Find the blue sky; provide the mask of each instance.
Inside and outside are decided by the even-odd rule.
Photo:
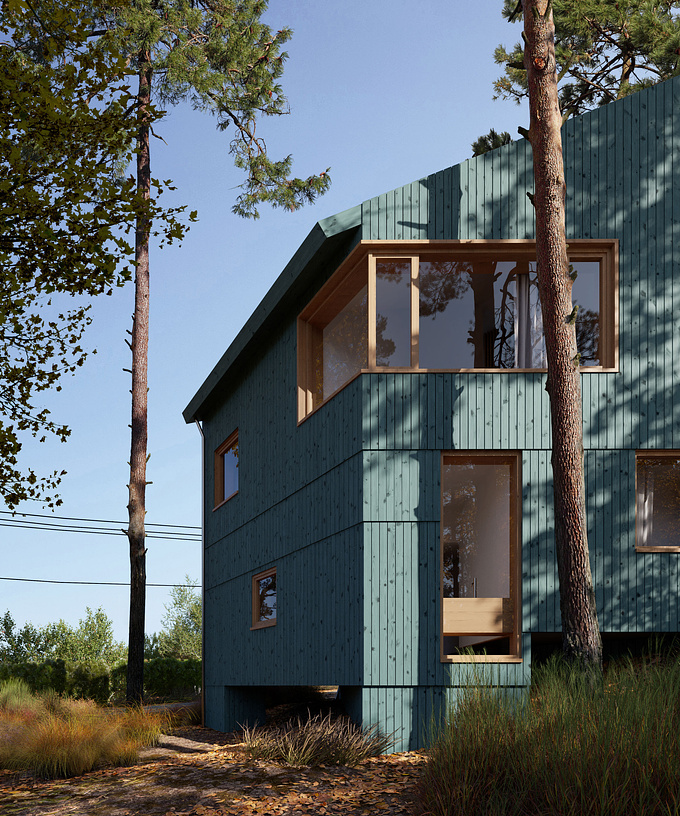
[[[294,30],[282,84],[290,102],[291,114],[259,124],[273,159],[292,153],[296,175],[305,176],[331,168],[332,188],[317,203],[294,214],[263,208],[258,221],[245,221],[230,213],[242,178],[230,162],[228,133],[218,133],[211,118],[184,105],[173,109],[157,130],[165,141],[152,140],[152,173],[177,185],[172,201],[198,211],[199,218],[182,245],[151,252],[151,317],[149,371],[149,480],[146,517],[151,524],[201,525],[200,436],[195,426],[184,425],[182,410],[316,222],[377,195],[469,158],[471,142],[492,127],[517,135],[518,125],[528,126],[528,109],[513,103],[492,100],[492,83],[499,73],[492,51],[500,42],[510,46],[520,37],[520,27],[503,21],[500,0],[464,3],[459,0],[422,0],[418,5],[402,0],[346,0],[342,3],[271,0],[266,19],[275,30],[287,25]],[[124,341],[133,309],[133,288],[129,286],[92,304],[93,323],[84,340],[98,351],[75,376],[64,381],[63,392],[44,397],[56,420],[73,428],[69,442],[25,443],[24,462],[39,470],[66,469],[57,516],[126,521],[129,444],[129,353]],[[125,535],[97,535],[1,526],[0,576],[58,581],[127,582],[129,578],[128,544]],[[128,590],[122,587],[1,581],[0,615],[8,608],[17,622],[41,625],[61,618],[75,625],[88,607],[102,607],[113,620],[116,638],[127,638]],[[196,541],[148,540],[147,575],[148,583],[181,584],[186,574],[200,580],[201,552]],[[147,594],[147,632],[159,631],[170,589],[149,587]],[[41,505],[25,504],[24,513],[49,514]]]

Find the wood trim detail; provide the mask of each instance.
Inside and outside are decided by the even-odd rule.
[[[432,371],[456,373],[491,373],[504,375],[527,372],[538,373],[546,369],[492,368],[475,368],[427,369],[419,367],[419,260],[446,257],[471,259],[477,262],[498,260],[502,254],[517,260],[535,260],[535,241],[526,239],[492,240],[474,239],[470,240],[443,240],[361,241],[300,314],[298,320],[297,368],[298,372],[298,424],[314,412],[360,373],[371,372],[407,373]],[[376,259],[411,258],[411,344],[410,367],[379,367],[376,363]],[[367,311],[366,366],[349,377],[333,394],[324,396],[319,391],[315,360],[323,343],[323,327],[335,317],[360,286],[367,284]],[[599,366],[581,366],[581,373],[618,372],[619,363],[619,346],[618,239],[570,239],[568,248],[570,262],[595,261],[600,263],[600,311]]]
[[[224,468],[224,463],[223,458],[225,453],[238,444],[238,429],[235,429],[229,436],[215,451],[214,456],[214,505],[213,509],[216,510],[238,493],[238,488],[229,495],[225,497]]]
[[[264,620],[260,620],[259,582],[264,579],[272,576],[276,576],[278,568],[274,567],[257,574],[252,577],[251,588],[251,630],[260,629],[275,626],[277,622],[277,616],[272,619]]]
[[[680,545],[674,546],[647,546],[638,544],[639,524],[638,509],[638,462],[643,459],[654,460],[661,460],[665,458],[680,459],[680,450],[672,449],[654,450],[656,449],[641,449],[635,451],[635,551],[642,553],[660,553],[667,554],[680,553]]]

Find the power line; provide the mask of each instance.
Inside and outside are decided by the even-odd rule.
[[[124,535],[125,531],[121,527],[126,523],[111,520],[95,519],[85,519],[73,517],[62,517],[44,514],[35,514],[13,513],[9,511],[0,511],[0,526],[22,529],[79,533],[98,535]],[[153,539],[201,542],[200,528],[186,525],[154,524],[148,523],[146,527],[146,537]],[[73,524],[67,522],[86,522],[86,524]],[[116,525],[116,527],[108,526],[93,526],[96,525]]]
[[[56,584],[83,585],[106,586],[121,586],[130,587],[130,582],[105,582],[83,581],[69,581],[7,577],[0,577],[0,580],[8,581]],[[177,587],[192,588],[202,588],[198,585],[190,584],[169,584],[147,583],[146,587],[158,587],[173,588]]]
[[[69,517],[57,516],[53,514],[41,514],[25,513],[13,511],[0,511],[2,515],[18,516],[38,518],[45,518],[56,521],[60,520],[71,521],[80,521],[92,523],[96,523],[122,525],[126,524],[126,522],[112,520]],[[158,527],[178,528],[180,529],[201,530],[200,526],[153,523],[148,522],[147,526]]]
[[[83,533],[95,535],[126,535],[123,529],[112,529],[93,527],[89,528],[66,525],[51,525],[39,523],[35,524],[22,524],[20,520],[16,522],[6,521],[0,521],[0,526],[10,527],[17,529],[21,529]],[[188,535],[179,535],[156,533],[152,531],[148,531],[145,538],[166,540],[185,541],[190,541],[200,543],[201,539],[200,534]]]

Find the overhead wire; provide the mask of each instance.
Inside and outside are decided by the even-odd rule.
[[[106,582],[84,581],[44,579],[19,578],[13,577],[4,577],[0,576],[0,580],[4,581],[25,582],[55,584],[83,585],[104,586],[121,586],[130,587],[130,582]],[[146,587],[160,587],[173,588],[180,587],[201,589],[200,585],[194,584],[170,584],[146,583]]]

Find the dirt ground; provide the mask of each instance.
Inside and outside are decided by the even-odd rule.
[[[239,734],[225,734],[201,727],[185,726],[162,738],[160,745],[143,751],[137,764],[131,767],[104,769],[66,780],[41,781],[27,774],[0,771],[0,815],[5,816],[204,816],[220,816],[246,814],[271,814],[277,816],[300,814],[390,814],[402,816],[414,814],[414,786],[426,757],[420,751],[368,759],[356,768],[340,767],[295,768],[245,760]]]

